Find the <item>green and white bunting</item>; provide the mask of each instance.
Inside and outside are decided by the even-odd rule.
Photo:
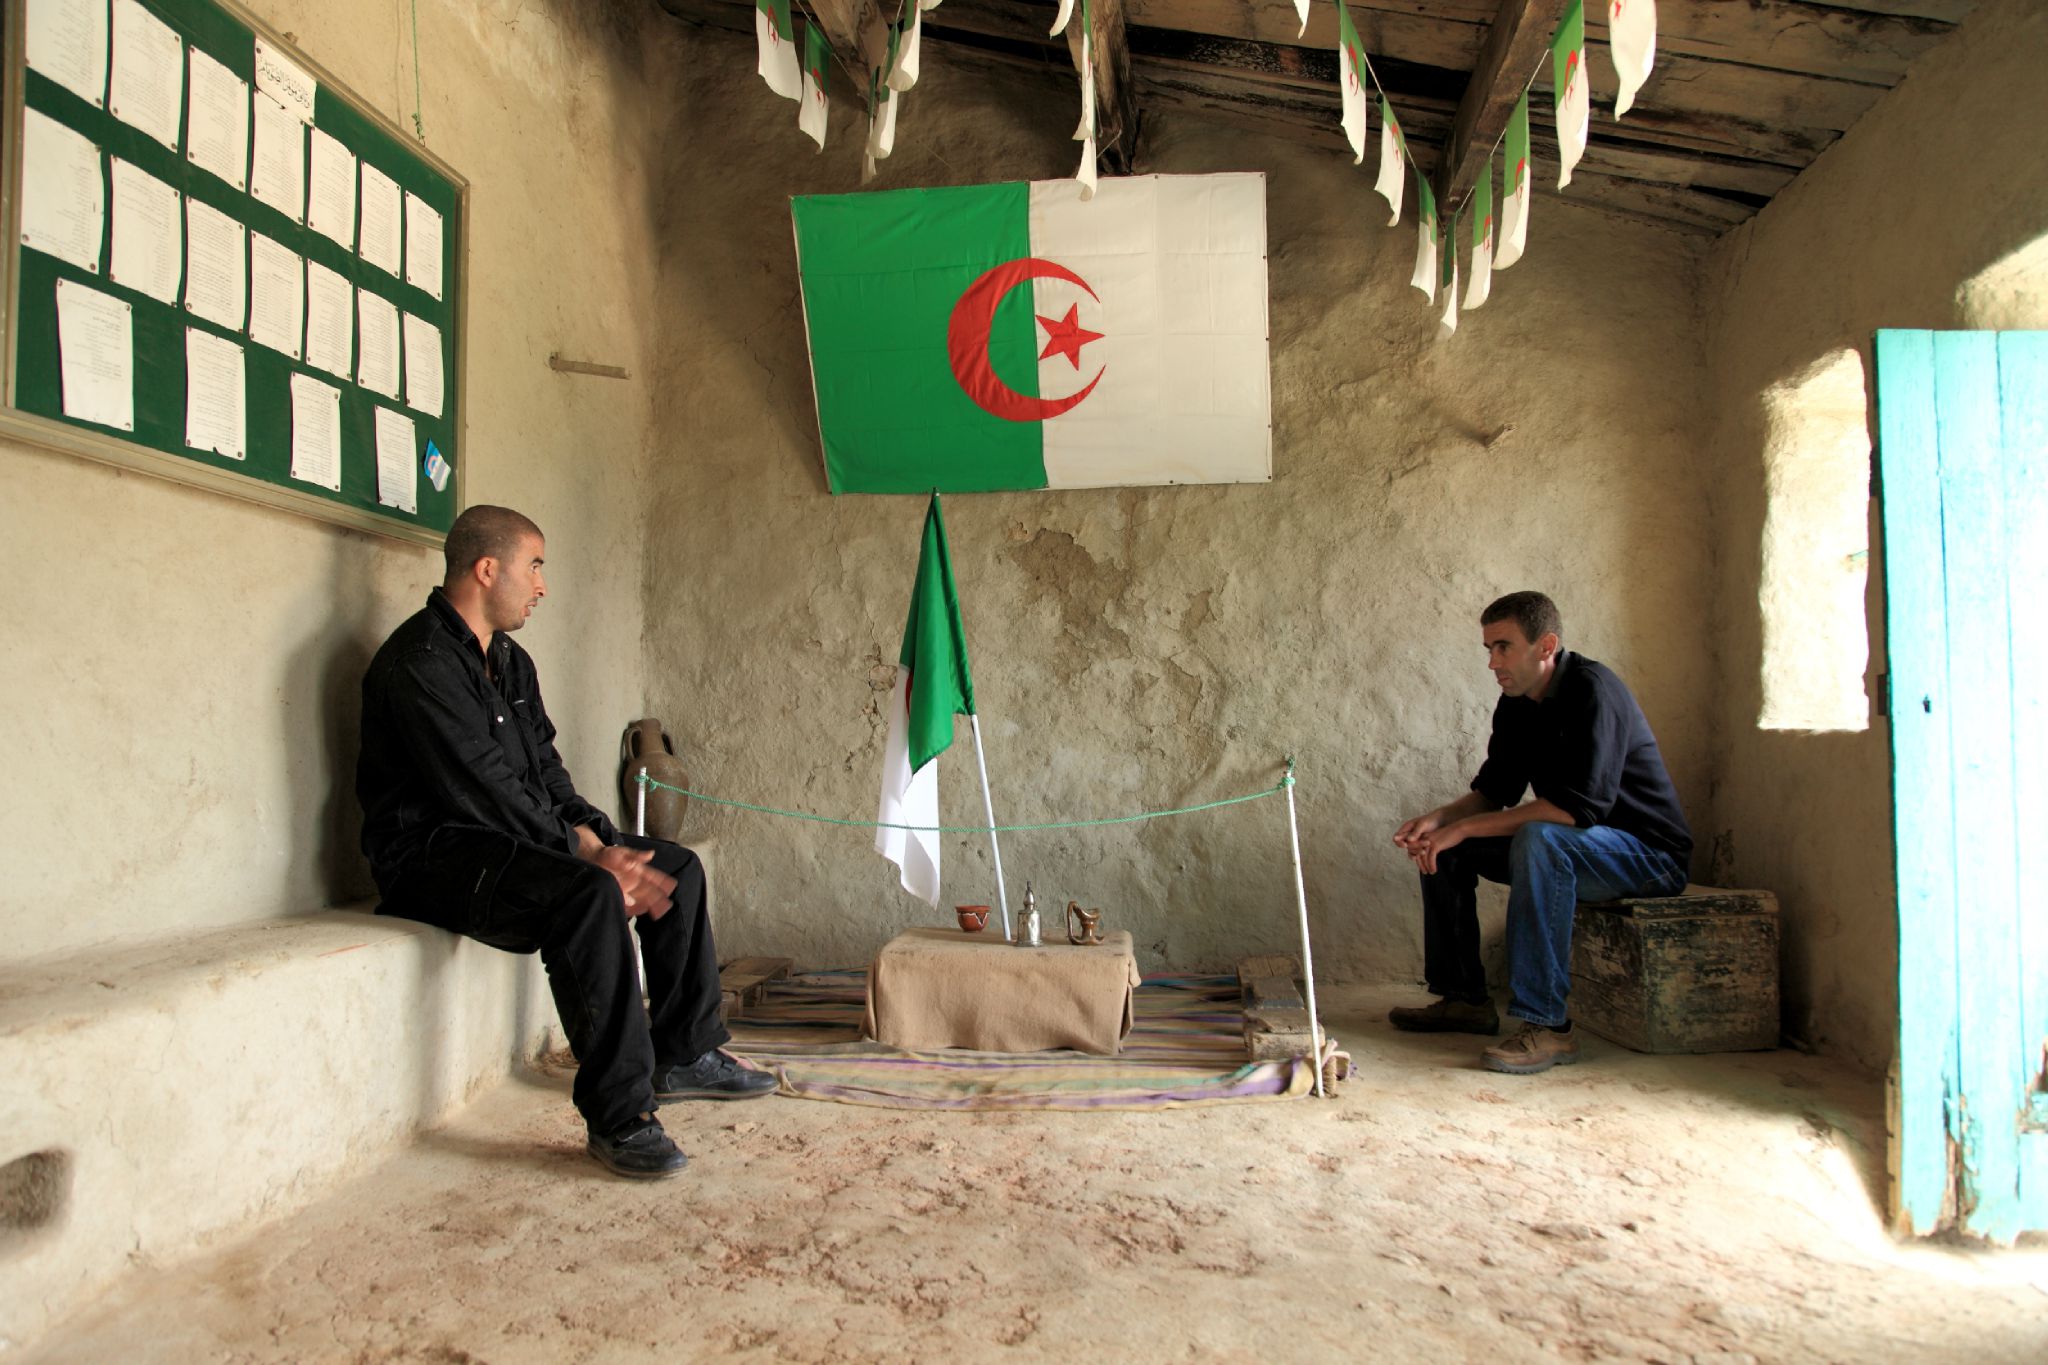
[[[1400,128],[1384,95],[1380,102],[1381,130],[1378,171],[1374,189],[1388,202],[1391,211],[1388,226],[1397,225],[1401,217],[1405,180],[1405,147]]]
[[[1519,260],[1525,247],[1532,194],[1530,156],[1530,116],[1528,95],[1525,91],[1511,116],[1507,132],[1503,184],[1502,219],[1493,266],[1495,270],[1506,270]]]
[[[827,484],[834,493],[910,493],[1268,480],[1271,448],[1264,176],[1256,174],[1112,177],[1086,202],[1072,180],[797,197],[792,211]]]
[[[1416,259],[1410,283],[1435,302],[1438,279],[1439,228],[1433,191],[1427,178],[1423,176],[1418,168],[1415,175],[1418,192],[1418,239]]]
[[[822,30],[816,25],[807,21],[804,28],[804,60],[799,122],[800,130],[812,138],[821,152],[824,148],[829,118],[827,71],[829,59],[829,47]]]
[[[791,23],[790,0],[756,0],[757,71],[773,92],[791,100],[800,100],[802,96],[801,69]]]
[[[1585,29],[1583,0],[1570,0],[1554,38],[1552,52],[1557,134],[1560,148],[1559,190],[1569,187],[1574,169],[1584,154],[1588,137],[1590,117],[1590,94],[1585,68]]]
[[[1361,42],[1344,0],[1337,0],[1339,26],[1338,59],[1342,100],[1341,126],[1354,153],[1354,164],[1362,164],[1369,118]]]
[[[1490,153],[1474,192],[1469,211],[1472,224],[1471,256],[1472,260],[1471,273],[1463,301],[1463,308],[1468,311],[1481,307],[1489,298],[1495,233],[1495,221],[1493,207],[1494,160]]]
[[[1459,274],[1456,244],[1456,224],[1454,220],[1442,245],[1439,272],[1440,311],[1438,337],[1443,340],[1457,331]]]
[[[1616,119],[1625,115],[1632,106],[1637,93],[1650,77],[1655,61],[1657,20],[1654,0],[1612,0],[1609,27],[1610,53],[1616,69],[1619,85],[1615,108]]]

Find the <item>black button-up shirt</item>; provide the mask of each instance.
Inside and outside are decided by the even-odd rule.
[[[1519,805],[1526,788],[1570,814],[1580,829],[1602,824],[1620,829],[1686,863],[1692,851],[1692,837],[1652,732],[1635,698],[1618,676],[1595,660],[1564,650],[1542,701],[1503,695],[1496,706],[1486,759],[1471,786],[1501,809]]]
[[[475,634],[438,587],[429,594],[426,607],[398,627],[374,656],[362,684],[362,744],[355,783],[365,818],[361,842],[380,887],[388,892],[396,877],[444,824],[483,827],[572,855],[578,848],[577,825],[588,825],[608,845],[618,838],[612,821],[578,795],[555,747],[556,730],[546,714],[531,657],[503,631],[491,637],[489,670]]]

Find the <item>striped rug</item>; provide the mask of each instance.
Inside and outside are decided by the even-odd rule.
[[[894,1108],[980,1110],[1144,1110],[1234,1101],[1291,1099],[1311,1094],[1315,1077],[1308,1058],[1246,1063],[1239,985],[1235,976],[1148,976],[1135,993],[1135,1023],[1120,1056],[1102,1057],[1067,1051],[1009,1054],[964,1051],[906,1052],[861,1040],[867,972],[851,970],[814,973],[770,984],[765,999],[728,1024],[733,1037],[727,1051],[781,1077],[782,1093],[807,1098]],[[1324,1040],[1332,1074],[1342,1075],[1350,1059]]]

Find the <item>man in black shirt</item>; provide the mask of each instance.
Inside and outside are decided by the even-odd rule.
[[[661,841],[621,835],[605,815],[578,795],[557,752],[530,656],[511,639],[544,595],[542,533],[529,519],[510,509],[480,505],[463,511],[447,534],[445,583],[380,647],[365,676],[357,792],[365,813],[362,843],[383,897],[379,912],[424,921],[508,951],[541,954],[563,1028],[580,1063],[572,1095],[588,1126],[590,1154],[616,1174],[653,1179],[678,1173],[687,1161],[652,1114],[660,1100],[751,1098],[774,1090],[774,1077],[740,1067],[717,1049],[730,1038],[718,1016],[718,975],[702,867],[691,850]],[[651,1009],[643,1007],[628,924],[638,931]]]
[[[1653,734],[1627,686],[1602,664],[1560,648],[1561,622],[1556,606],[1543,593],[1518,592],[1494,601],[1481,616],[1482,638],[1500,688],[1486,760],[1464,797],[1401,824],[1392,838],[1422,872],[1426,984],[1439,999],[1429,1006],[1393,1009],[1389,1021],[1402,1030],[1498,1033],[1499,1026],[1480,959],[1475,890],[1479,876],[1510,886],[1507,919],[1510,1015],[1525,1022],[1521,1032],[1481,1054],[1489,1069],[1523,1075],[1578,1061],[1578,1045],[1566,1010],[1573,917],[1577,902],[1678,894],[1683,888],[1693,842]]]

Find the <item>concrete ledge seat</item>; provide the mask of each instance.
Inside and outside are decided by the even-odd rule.
[[[0,1283],[0,1349],[23,1344],[126,1268],[182,1255],[204,1239],[301,1206],[340,1174],[437,1120],[544,1043],[554,1018],[535,959],[500,952],[424,925],[376,916],[365,906],[277,919],[140,944],[88,950],[0,967]]]

